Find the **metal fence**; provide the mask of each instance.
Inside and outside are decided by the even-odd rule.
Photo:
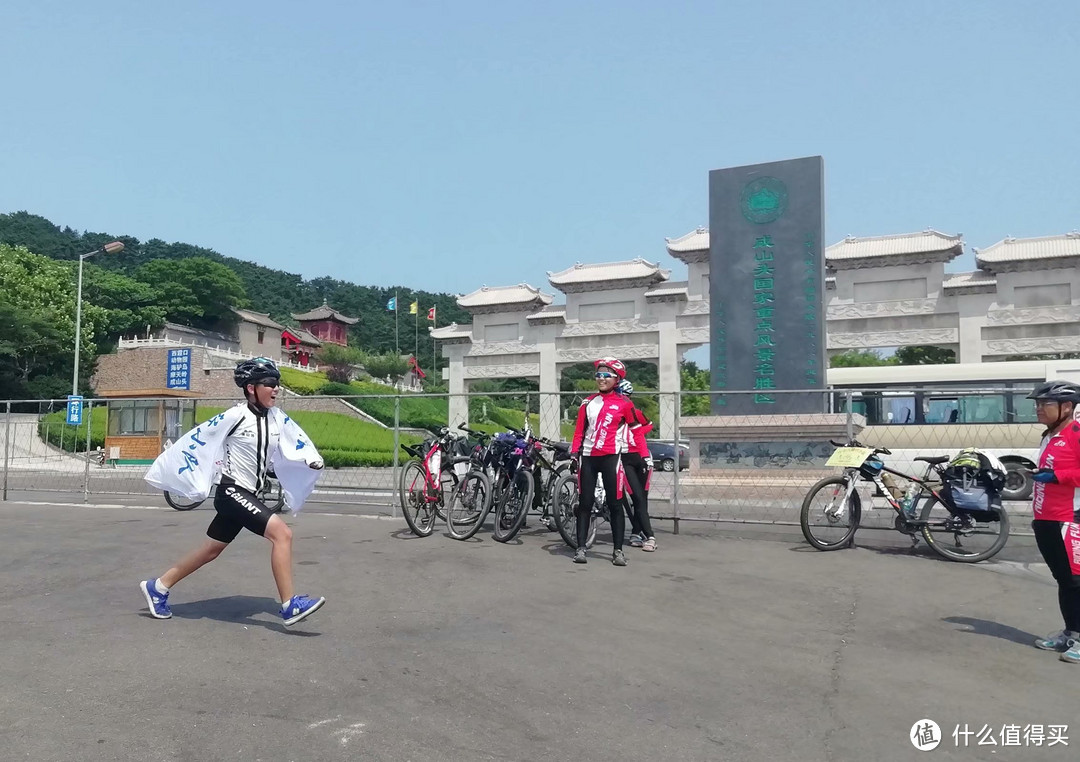
[[[1011,458],[1018,464],[1035,456],[1041,428],[1033,422],[997,414],[1000,405],[967,404],[962,415],[951,412],[962,404],[920,408],[917,415],[888,416],[865,405],[877,392],[772,392],[776,413],[758,395],[708,392],[655,393],[638,391],[632,399],[655,424],[650,440],[655,468],[650,494],[651,514],[660,520],[683,521],[796,524],[803,497],[816,481],[837,472],[824,464],[833,449],[829,441],[859,437],[864,443],[894,450],[886,462],[902,471],[922,475],[916,455],[954,454],[963,447],[980,447]],[[461,422],[481,431],[496,432],[529,424],[534,434],[569,442],[579,406],[589,392],[533,393],[470,393],[465,395],[385,394],[342,397],[286,395],[278,403],[305,429],[326,460],[327,468],[311,499],[315,502],[397,515],[397,471],[408,456],[399,445],[415,443],[446,426],[456,430]],[[168,413],[148,400],[93,399],[86,402],[83,426],[64,424],[65,400],[0,402],[4,499],[47,499],[48,493],[81,493],[85,500],[111,495],[145,495],[150,500],[161,499],[142,481],[148,461],[194,420],[205,420],[238,400],[195,399],[193,412]],[[893,513],[866,488],[862,505],[883,509],[865,513],[868,526],[892,526]],[[1007,507],[1010,513],[1031,514],[1020,475],[1014,477]],[[891,390],[887,407],[910,411],[903,394]],[[137,401],[146,412],[121,419],[120,407]],[[971,395],[1003,394],[971,390]],[[138,442],[138,452],[126,446]]]

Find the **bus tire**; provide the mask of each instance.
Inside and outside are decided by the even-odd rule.
[[[1034,481],[1029,466],[1024,463],[1016,461],[1007,461],[1003,463],[1006,469],[1006,476],[1005,485],[1002,491],[1002,499],[1008,501],[1025,501],[1031,499],[1033,490]]]

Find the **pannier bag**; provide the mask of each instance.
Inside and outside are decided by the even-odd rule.
[[[1001,501],[1001,493],[1004,487],[1006,475],[1004,468],[998,459],[974,448],[968,448],[960,452],[944,469],[942,494],[946,508],[955,514],[967,514],[978,521],[994,521],[999,519],[999,511],[1004,510]]]

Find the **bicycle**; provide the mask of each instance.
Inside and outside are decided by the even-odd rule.
[[[578,471],[579,465],[575,459],[569,468],[558,477],[553,488],[552,503],[552,515],[556,528],[566,544],[573,549],[578,548],[576,530],[580,483]],[[607,521],[610,526],[611,519],[602,478],[598,478],[594,495],[594,500],[586,544],[586,548],[591,548],[595,541],[600,521]],[[617,470],[617,503],[619,510],[624,510],[623,502],[631,492],[625,476],[625,471],[620,458]]]
[[[278,513],[283,510],[285,502],[284,493],[274,473],[270,471],[261,490],[257,491],[256,495],[263,504],[273,513]],[[171,507],[179,511],[189,511],[201,505],[206,500],[192,500],[179,495],[173,495],[168,491],[164,491],[164,498]],[[215,497],[221,475],[219,469],[215,476],[208,498]]]
[[[452,447],[457,447],[460,440],[450,432],[448,428],[442,427],[437,437],[431,438],[418,445],[399,445],[412,457],[403,465],[399,479],[399,499],[405,519],[412,532],[422,538],[432,534],[436,519],[446,520],[444,497],[455,490],[460,479],[455,470],[463,460],[459,457],[452,462],[444,462],[444,455]]]
[[[494,445],[492,436],[471,430],[464,424],[460,424],[459,429],[476,437],[479,441],[472,449],[468,458],[453,460],[455,468],[460,468],[461,461],[465,461],[465,472],[453,492],[446,510],[445,519],[448,533],[455,539],[462,540],[470,539],[481,527],[491,508],[493,499],[491,480],[487,472],[488,465]]]
[[[1000,551],[1008,541],[1009,517],[1003,507],[992,512],[990,518],[955,509],[941,489],[948,456],[932,457],[920,456],[913,459],[928,464],[922,477],[912,476],[887,467],[879,456],[892,454],[888,449],[866,447],[854,439],[846,444],[831,442],[838,449],[826,464],[843,466],[844,475],[827,477],[813,485],[803,500],[799,522],[805,538],[815,548],[825,551],[851,547],[861,519],[862,503],[857,487],[860,482],[869,482],[875,485],[895,512],[894,529],[911,537],[913,547],[917,545],[920,535],[931,549],[944,558],[958,562],[973,563],[989,559]],[[908,489],[901,495],[891,476],[899,477],[909,483]],[[827,498],[824,507],[815,507],[815,501],[821,494]],[[989,545],[980,549],[977,543],[985,538]],[[839,533],[836,539],[826,539],[831,531]],[[811,523],[818,520],[824,523],[820,526]]]

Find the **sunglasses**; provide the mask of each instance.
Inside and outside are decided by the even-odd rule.
[[[1057,405],[1060,403],[1055,400],[1035,400],[1035,408],[1042,408],[1049,407],[1053,405]]]
[[[261,381],[256,384],[256,386],[264,386],[270,388],[278,388],[280,384],[278,380],[267,380],[265,381]]]
[[[594,375],[597,380],[604,379],[612,379],[616,377],[615,374],[606,372],[598,372]]]

